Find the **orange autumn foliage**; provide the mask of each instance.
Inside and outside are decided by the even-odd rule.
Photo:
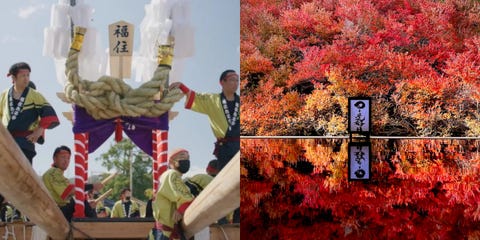
[[[372,98],[373,135],[445,136],[478,136],[480,132],[480,52],[480,2],[472,0],[454,0],[444,1],[422,0],[391,0],[369,1],[363,0],[279,1],[241,0],[241,7],[241,131],[242,135],[346,135],[346,110],[343,105],[347,98],[362,96]],[[314,109],[312,101],[319,101],[319,95],[326,99],[321,101],[326,106],[318,106],[321,110]],[[281,100],[294,93],[296,100]]]
[[[458,239],[477,239],[480,232],[480,181],[478,177],[480,166],[480,142],[476,140],[373,140],[372,145],[372,160],[371,179],[366,182],[349,182],[347,176],[347,141],[339,139],[330,140],[300,139],[241,139],[241,146],[241,237],[247,239]]]

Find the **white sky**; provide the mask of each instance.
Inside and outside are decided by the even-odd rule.
[[[58,1],[49,0],[22,0],[20,1],[1,1],[0,6],[3,10],[0,19],[2,30],[0,34],[0,75],[3,79],[0,83],[0,91],[11,87],[11,81],[6,75],[11,65],[16,62],[23,61],[29,63],[32,69],[31,80],[37,85],[37,90],[41,92],[55,109],[60,119],[61,125],[54,129],[46,131],[46,144],[36,146],[37,155],[34,159],[33,167],[40,176],[51,166],[53,150],[58,146],[67,145],[73,149],[73,140],[72,125],[67,119],[63,117],[62,113],[70,110],[71,106],[59,100],[56,96],[56,92],[63,92],[63,88],[56,80],[53,59],[42,55],[43,41],[43,30],[50,25],[50,7]],[[184,70],[181,81],[197,92],[220,92],[218,78],[221,72],[226,69],[233,69],[239,72],[239,30],[240,8],[239,0],[210,0],[206,1],[192,0],[191,11],[191,21],[195,28],[195,55],[185,61]],[[192,165],[190,173],[203,172],[209,160],[215,158],[212,154],[215,139],[211,131],[207,116],[183,109],[184,99],[176,104],[172,110],[180,112],[179,116],[170,123],[169,149],[181,147],[190,150]],[[85,0],[84,2],[95,9],[90,26],[97,29],[103,41],[102,45],[105,50],[108,46],[108,25],[119,20],[124,20],[131,23],[136,27],[134,43],[138,51],[139,36],[140,32],[139,26],[145,14],[144,7],[151,0]],[[107,150],[114,142],[112,137],[97,150],[89,156],[89,175],[101,173],[106,170],[94,159]],[[72,177],[74,173],[73,155],[69,169],[66,173],[67,177]],[[133,84],[133,80],[128,81]]]

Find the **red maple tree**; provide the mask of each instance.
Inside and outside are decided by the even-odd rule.
[[[296,0],[241,0],[241,129],[243,135],[346,135],[347,97],[372,96],[374,106],[373,111],[374,135],[442,136],[478,136],[480,132],[479,102],[480,98],[480,9],[478,1],[470,0],[435,1],[431,0],[382,0],[378,1],[356,0],[318,0],[314,1]]]
[[[372,141],[373,156],[370,182],[349,182],[347,174],[347,140],[293,139],[242,139],[241,144],[241,233],[242,239],[459,239],[480,239],[480,181],[478,177],[480,172],[480,142],[476,140],[377,140]]]
[[[422,136],[480,136],[479,102],[480,98],[480,2],[472,0],[376,0],[241,0],[241,135],[347,135],[347,97],[372,97],[373,135]],[[371,143],[373,148],[371,180],[367,182],[349,182],[347,172],[347,142],[343,140],[255,139],[241,139],[241,211],[242,215],[241,236],[245,239],[458,239],[480,239],[480,161],[479,140],[376,140]]]

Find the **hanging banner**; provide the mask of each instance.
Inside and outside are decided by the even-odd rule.
[[[348,118],[348,130],[350,134],[355,133],[369,136],[371,131],[371,107],[370,109],[371,103],[371,98],[352,98],[354,97],[348,99],[348,107],[349,111]]]
[[[371,146],[370,142],[350,142],[348,150],[348,175],[350,181],[355,180],[369,180],[371,175],[370,173],[371,167],[371,158],[370,160],[371,152]]]

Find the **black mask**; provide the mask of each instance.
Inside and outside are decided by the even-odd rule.
[[[130,195],[129,197],[128,195],[126,198],[126,201],[130,201],[131,199]]]
[[[93,196],[94,199],[97,199],[99,196],[99,194],[95,193]]]
[[[188,172],[188,171],[190,167],[190,160],[182,160],[178,161],[179,165],[178,167],[178,171],[182,173],[183,174],[187,172]]]

